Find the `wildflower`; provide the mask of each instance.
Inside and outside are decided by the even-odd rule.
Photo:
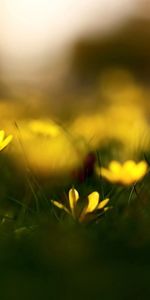
[[[61,134],[61,127],[59,126],[51,120],[31,120],[29,124],[29,128],[33,134],[40,135],[43,137],[49,137],[53,138],[56,137]]]
[[[69,208],[68,208],[61,203],[56,201],[52,200],[51,201],[54,205],[60,209],[62,209],[67,213],[73,217],[74,219],[78,219],[81,222],[87,220],[88,220],[88,216],[90,220],[92,216],[92,220],[95,216],[94,213],[99,212],[103,213],[109,209],[107,206],[106,206],[109,201],[109,199],[107,198],[101,201],[100,200],[100,196],[98,192],[96,191],[95,191],[88,195],[86,203],[83,207],[79,213],[78,205],[79,199],[79,194],[77,190],[73,188],[71,189],[70,189],[68,194],[69,204]]]
[[[0,130],[0,151],[1,151],[10,143],[12,139],[12,135],[8,135],[5,139],[5,132],[2,130]]]
[[[144,161],[138,162],[140,163],[135,163],[135,162],[131,160],[128,160],[122,164],[116,161],[113,161],[109,163],[108,169],[102,167],[97,169],[97,173],[108,180],[109,181],[113,183],[119,183],[127,186],[133,184],[143,178],[146,173],[148,169],[148,166],[146,162]]]
[[[63,182],[71,176],[72,172],[82,166],[86,156],[89,150],[86,144],[82,139],[76,137],[72,137],[68,131],[51,120],[44,119],[38,120],[31,120],[33,119],[25,121],[24,119],[20,124],[19,129],[21,135],[21,139],[24,150],[26,154],[26,158],[31,169],[37,174],[44,176],[44,177],[51,176],[55,177],[55,180],[59,175]],[[16,155],[18,156],[18,152],[20,149],[16,147],[14,150]],[[22,158],[21,154],[19,158]],[[41,157],[41,152],[42,154],[42,160]]]

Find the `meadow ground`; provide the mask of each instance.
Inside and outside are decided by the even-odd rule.
[[[17,102],[12,106],[11,102],[1,102],[0,161],[1,170],[0,178],[0,294],[2,299],[120,299],[148,299],[150,292],[149,284],[150,246],[150,176],[149,172],[150,160],[150,128],[148,115],[149,107],[148,97],[149,91],[134,82],[132,78],[123,73],[119,73],[119,87],[117,79],[110,85],[110,77],[105,75],[100,85],[88,97],[94,101],[96,109],[89,107],[84,112],[84,105],[76,104],[72,111],[65,108],[66,115],[58,123],[58,118],[47,115],[39,109],[38,116],[31,113],[24,112]],[[102,106],[96,99],[106,98],[107,106]]]

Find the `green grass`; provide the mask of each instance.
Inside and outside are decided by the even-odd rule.
[[[1,153],[0,162],[1,167],[0,184],[0,287],[1,299],[69,299],[148,299],[150,290],[149,286],[150,246],[150,191],[149,187],[150,177],[149,173],[141,182],[127,188],[111,184],[93,174],[82,182],[76,179],[72,180],[72,185],[78,190],[83,198],[95,189],[104,197],[109,196],[112,208],[102,217],[91,223],[84,225],[75,221],[63,211],[59,210],[51,204],[50,199],[63,199],[71,187],[70,183],[63,186],[57,182],[53,187],[46,182],[36,177],[30,170],[22,172],[16,168],[14,162],[3,153]],[[103,163],[109,161],[112,150],[110,146],[108,149],[100,150],[98,156]]]

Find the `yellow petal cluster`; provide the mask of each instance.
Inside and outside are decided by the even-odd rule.
[[[69,190],[68,196],[69,204],[69,208],[68,208],[61,203],[56,201],[52,200],[51,201],[54,205],[60,209],[62,209],[69,214],[74,218],[79,220],[80,222],[84,221],[89,214],[94,212],[97,211],[105,211],[109,208],[106,206],[109,201],[109,199],[107,198],[101,201],[100,200],[100,196],[98,192],[96,191],[95,191],[88,195],[87,202],[85,206],[83,208],[79,215],[77,213],[77,204],[79,200],[79,194],[77,190],[73,188]]]
[[[20,143],[16,144],[14,148],[14,155],[17,156],[17,162],[20,163],[24,168],[24,157],[21,153],[24,152],[29,166],[35,174],[39,174],[45,177],[48,176],[53,176],[55,179],[59,176],[61,176],[62,182],[75,170],[79,168],[83,163],[86,157],[89,150],[84,140],[73,137],[71,135],[68,131],[50,119],[43,118],[38,120],[34,119],[24,120],[20,121],[19,126],[19,133],[17,129],[15,133],[17,140],[21,141],[22,146],[20,149]]]
[[[122,164],[116,161],[111,161],[108,167],[108,169],[101,167],[103,168],[98,168],[97,171],[98,175],[100,175],[105,178],[109,181],[113,183],[119,183],[127,186],[135,183],[144,177],[148,170],[148,166],[146,162],[145,161],[141,161],[137,163],[131,160],[128,160]]]
[[[8,135],[5,139],[5,134],[4,130],[0,130],[0,151],[2,151],[6,146],[7,148],[7,145],[11,142],[12,138],[12,135]]]

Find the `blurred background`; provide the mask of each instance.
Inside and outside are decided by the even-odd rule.
[[[88,98],[89,90],[96,89],[101,90],[101,78],[103,82],[103,74],[108,72],[108,78],[105,77],[105,81],[111,81],[109,69],[119,69],[129,73],[129,77],[137,77],[135,79],[147,82],[149,77],[149,36],[150,8],[149,0],[124,0],[120,1],[116,0],[90,0],[73,2],[68,0],[59,1],[37,0],[28,1],[22,0],[20,1],[2,0],[0,4],[1,24],[0,28],[1,36],[0,46],[1,62],[1,98],[16,98],[20,100],[22,105],[23,100],[30,101],[31,105],[42,96],[41,102],[46,98],[51,109],[57,112],[62,105],[63,100],[72,96],[77,92]],[[67,99],[70,106],[79,100]],[[103,103],[104,99],[99,95],[98,101]],[[109,85],[113,83],[108,82]]]
[[[106,0],[98,0],[74,1],[66,0],[60,1],[36,0],[2,0],[0,4],[1,23],[0,30],[1,35],[0,44],[0,91],[1,127],[11,132],[18,137],[17,125],[21,133],[25,150],[33,167],[43,172],[49,173],[51,168],[49,157],[53,158],[54,164],[53,169],[69,169],[80,163],[89,151],[96,150],[110,141],[115,140],[123,145],[124,149],[123,159],[130,158],[139,150],[148,151],[150,144],[149,129],[150,91],[149,87],[150,69],[150,0]],[[47,125],[49,134],[49,151],[43,155],[43,161],[39,164],[38,142],[43,141],[43,152],[45,148],[44,132]],[[73,154],[70,137],[73,139],[73,143],[80,153],[80,159],[76,152]],[[67,148],[67,164],[61,154]],[[37,140],[37,147],[33,147],[33,139]],[[18,149],[13,151],[18,154]],[[71,163],[67,166],[69,159]],[[60,130],[58,135],[58,126]]]
[[[60,157],[64,146],[68,151],[67,164],[69,159],[74,162],[72,166],[79,162],[76,154],[72,155],[72,147],[70,150],[70,139],[66,142],[70,135],[74,144],[80,151],[82,160],[89,150],[95,150],[112,140],[116,140],[124,146],[124,158],[131,158],[137,150],[148,151],[150,142],[149,131],[149,114],[150,106],[149,102],[150,54],[150,0],[106,0],[88,0],[84,1],[58,0],[54,1],[42,0],[1,0],[0,5],[0,31],[1,35],[0,46],[0,103],[1,115],[0,126],[18,137],[18,128],[16,131],[16,123],[21,133],[25,150],[34,169],[47,171],[44,166],[48,166],[48,173],[51,166],[48,162],[50,155],[53,159],[54,151],[44,152],[44,157],[49,156],[39,165],[39,154],[33,140],[38,139],[42,140],[45,148],[43,137],[46,125],[49,127],[49,144],[51,149],[57,149],[51,145],[57,142],[57,148],[61,149],[61,154],[58,150],[54,161],[61,161]],[[53,133],[53,127],[61,127],[61,134]],[[60,165],[66,168],[65,158]],[[12,151],[18,154],[18,149]]]

